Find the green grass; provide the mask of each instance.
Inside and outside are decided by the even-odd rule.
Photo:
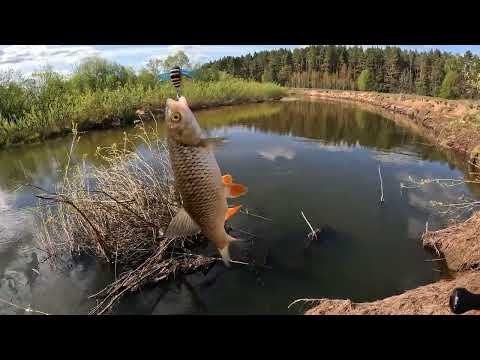
[[[5,96],[0,104],[0,148],[17,143],[35,141],[70,132],[73,124],[77,124],[79,130],[85,130],[107,124],[113,119],[118,119],[123,123],[134,122],[136,109],[153,110],[163,108],[168,97],[174,98],[176,92],[169,83],[160,83],[150,86],[134,81],[101,89],[78,89],[66,80],[48,78],[38,87],[24,84],[12,87],[12,82],[7,85],[0,83],[0,88]],[[277,84],[261,83],[232,78],[217,81],[185,81],[182,93],[192,107],[256,100],[264,100],[285,95],[285,90]]]

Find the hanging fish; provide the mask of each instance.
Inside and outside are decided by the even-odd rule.
[[[177,93],[177,101],[180,97],[179,92],[179,90],[181,86],[181,80],[182,76],[184,76],[188,78],[193,79],[192,72],[184,69],[182,69],[178,66],[174,66],[170,71],[171,72],[164,73],[159,75],[159,79],[162,81],[166,81],[170,80],[172,84],[175,88]]]
[[[211,146],[217,141],[205,137],[194,115],[188,105],[186,100],[183,96],[177,101],[168,98],[166,105],[166,119],[168,148],[175,180],[175,185],[182,198],[184,207],[178,212],[169,225],[165,234],[167,238],[192,236],[201,232],[215,244],[224,262],[228,267],[230,262],[229,247],[230,242],[237,240],[226,233],[225,228],[225,221],[232,217],[239,209],[240,205],[228,209],[227,198],[235,198],[247,193],[247,187],[234,183],[230,175],[222,176]]]

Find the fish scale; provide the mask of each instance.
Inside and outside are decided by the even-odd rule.
[[[177,187],[181,194],[185,209],[195,218],[199,226],[203,228],[213,224],[217,216],[216,205],[220,199],[218,195],[221,184],[213,181],[205,181],[208,179],[221,179],[221,173],[212,154],[209,149],[179,144],[170,138],[168,142],[170,155],[172,158],[172,166],[176,181]]]

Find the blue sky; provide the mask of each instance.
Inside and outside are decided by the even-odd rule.
[[[50,65],[58,71],[65,73],[70,72],[76,64],[86,57],[96,55],[106,58],[137,69],[141,67],[152,57],[163,58],[179,50],[184,50],[194,63],[202,63],[229,55],[234,56],[242,55],[256,51],[284,48],[292,49],[298,47],[303,47],[307,45],[253,45],[249,46],[239,45],[120,45],[0,45],[0,71],[12,69],[28,74],[46,65]],[[480,45],[401,45],[402,48],[423,51],[436,48],[454,53],[461,54],[468,50],[475,54],[480,55]],[[387,45],[363,45],[364,47],[373,46],[383,47]]]

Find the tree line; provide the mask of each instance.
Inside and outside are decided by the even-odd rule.
[[[304,88],[320,88],[344,90],[356,90],[416,94],[426,96],[438,96],[446,98],[480,98],[480,58],[468,51],[462,56],[436,50],[422,52],[407,50],[392,46],[383,48],[371,47],[365,49],[358,46],[316,45],[303,48],[263,51],[238,57],[228,56],[205,64],[202,68],[225,72],[237,77],[263,82],[274,82],[284,86]]]

